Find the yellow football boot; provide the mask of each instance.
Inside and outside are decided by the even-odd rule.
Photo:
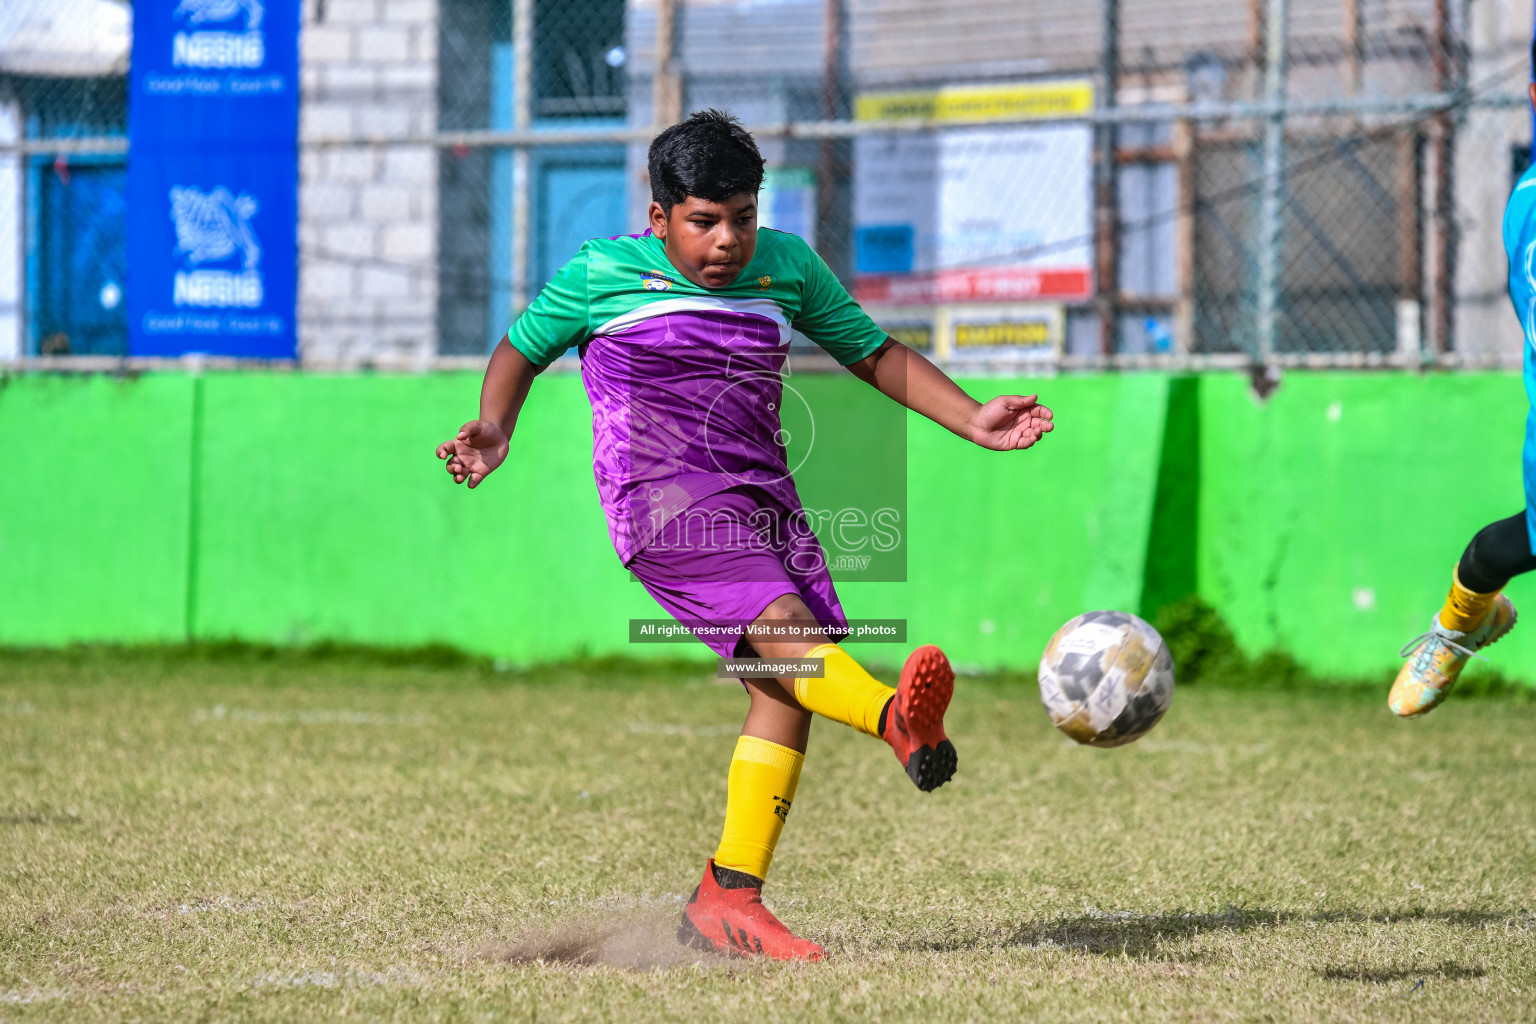
[[[1517,612],[1508,597],[1501,593],[1496,598],[1480,625],[1474,630],[1462,632],[1443,627],[1437,613],[1429,630],[1400,650],[1400,656],[1408,659],[1398,674],[1389,695],[1389,707],[1397,716],[1410,717],[1426,714],[1445,699],[1468,661],[1478,651],[1503,638],[1517,622]]]

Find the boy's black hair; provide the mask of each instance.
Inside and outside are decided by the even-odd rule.
[[[712,108],[693,113],[687,119],[664,130],[651,142],[648,153],[648,168],[652,198],[667,213],[691,196],[718,203],[743,192],[756,194],[760,190],[764,175],[764,160],[752,136],[734,115]]]

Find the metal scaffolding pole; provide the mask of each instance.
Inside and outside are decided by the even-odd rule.
[[[656,52],[652,94],[653,124],[658,131],[681,120],[683,102],[681,75],[676,53],[678,33],[677,0],[658,0],[655,45]]]
[[[512,174],[513,201],[511,241],[512,313],[520,314],[530,301],[531,163],[529,146],[514,147]],[[513,0],[513,119],[515,131],[526,133],[531,127],[533,68],[533,0]]]
[[[1119,134],[1117,123],[1107,122],[1097,125],[1095,165],[1096,306],[1099,322],[1101,355],[1111,355],[1118,347],[1119,233],[1117,151]],[[1100,75],[1103,92],[1098,103],[1099,112],[1112,113],[1118,104],[1120,11],[1120,0],[1103,0],[1101,27]]]
[[[1271,109],[1265,123],[1262,154],[1263,168],[1258,247],[1258,272],[1255,358],[1260,362],[1271,363],[1275,352],[1281,269],[1281,203],[1283,187],[1286,62],[1286,40],[1288,0],[1268,0],[1265,30],[1265,98]]]
[[[1435,115],[1430,127],[1430,157],[1433,175],[1433,202],[1431,214],[1431,279],[1428,296],[1428,349],[1438,356],[1454,349],[1457,242],[1458,230],[1455,195],[1456,134],[1460,115],[1448,110]],[[1454,94],[1466,86],[1461,44],[1452,26],[1451,0],[1434,0],[1434,45],[1432,53],[1437,85],[1444,92]]]
[[[852,275],[852,260],[843,252],[828,247],[826,240],[843,236],[847,221],[842,200],[847,192],[843,185],[849,174],[849,142],[824,137],[819,143],[816,167],[816,235],[835,273],[846,278]],[[847,114],[843,104],[847,81],[847,12],[844,0],[823,0],[822,71],[821,118],[827,122],[835,121]]]

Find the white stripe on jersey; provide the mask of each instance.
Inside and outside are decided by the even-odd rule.
[[[781,344],[787,344],[790,336],[790,325],[778,303],[769,298],[730,298],[710,296],[689,296],[649,302],[604,323],[593,332],[594,336],[613,335],[655,317],[688,312],[730,312],[764,317],[779,326]]]

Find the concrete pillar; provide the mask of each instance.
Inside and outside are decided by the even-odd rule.
[[[23,352],[24,246],[24,215],[22,181],[23,161],[14,153],[0,153],[0,362],[18,359]],[[21,118],[19,106],[12,101],[0,100],[0,143],[13,143],[21,138]]]

